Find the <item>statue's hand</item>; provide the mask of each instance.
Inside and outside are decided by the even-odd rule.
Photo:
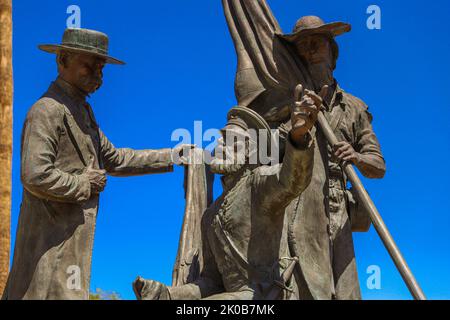
[[[189,144],[184,144],[176,147],[172,149],[171,158],[172,156],[172,163],[176,164],[177,165],[188,165],[189,163],[189,157],[190,151],[196,147],[195,145]]]
[[[137,299],[140,300],[170,300],[169,290],[167,286],[159,282],[152,280],[146,280],[138,276],[133,285],[133,289]]]
[[[98,170],[93,168],[93,166],[94,160],[92,159],[86,170],[84,174],[88,177],[91,187],[91,194],[97,194],[101,193],[104,189],[106,185],[107,180],[106,175],[106,171],[104,170]]]
[[[346,141],[342,141],[337,143],[334,147],[334,152],[335,150],[334,156],[341,162],[343,161],[358,165],[360,158],[359,153],[357,153],[354,149],[351,144]]]
[[[295,90],[295,104],[291,111],[291,119],[292,129],[290,133],[292,142],[300,144],[305,140],[305,136],[312,128],[316,123],[320,109],[322,105],[323,99],[326,95],[328,89],[327,85],[323,87],[320,96],[309,90],[304,90],[302,85],[298,85]]]

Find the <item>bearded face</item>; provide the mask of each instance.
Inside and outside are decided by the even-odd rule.
[[[315,35],[310,35],[303,38],[298,41],[295,46],[298,54],[306,64],[306,66],[310,72],[316,90],[320,90],[325,85],[331,85],[333,81],[334,58],[329,36],[320,34],[313,34]]]

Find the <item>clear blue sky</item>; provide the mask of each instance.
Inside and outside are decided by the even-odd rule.
[[[350,1],[268,0],[283,29],[289,32],[298,17],[309,14],[321,15],[326,21],[348,21],[354,26],[351,33],[338,38],[341,54],[335,76],[343,88],[364,100],[374,115],[374,126],[387,161],[388,172],[383,180],[364,182],[409,264],[429,298],[450,299],[450,215],[448,203],[449,170],[446,165],[450,155],[450,60],[448,56],[450,45],[448,18],[450,4],[447,0],[419,1],[356,0]],[[127,62],[126,67],[106,66],[104,87],[90,99],[98,122],[111,141],[118,147],[147,148],[172,147],[171,132],[179,127],[193,130],[194,121],[201,120],[205,129],[223,127],[227,110],[235,104],[233,85],[236,61],[234,49],[223,15],[220,0],[126,1],[89,0],[29,1],[14,0],[14,74],[15,78],[12,228],[14,239],[22,193],[20,178],[20,133],[27,110],[45,91],[56,75],[55,57],[37,50],[39,43],[59,43],[66,24],[66,8],[72,4],[80,5],[82,12],[82,27],[104,31],[110,36],[111,54]],[[106,191],[102,194],[94,248],[91,288],[117,292],[124,298],[134,299],[130,284],[137,275],[170,283],[184,210],[183,169],[178,167],[173,174],[128,178],[109,178]],[[373,228],[369,233],[354,235],[362,291],[364,299],[409,299],[410,295]],[[368,30],[366,26],[366,8],[372,4],[380,5],[382,12],[382,30]],[[376,264],[382,269],[381,290],[368,290],[366,268]]]

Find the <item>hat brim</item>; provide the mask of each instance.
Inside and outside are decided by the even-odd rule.
[[[347,23],[341,22],[335,22],[329,23],[318,27],[306,29],[301,30],[297,32],[289,34],[278,34],[279,37],[289,42],[296,42],[302,37],[313,34],[330,34],[334,37],[336,37],[351,31],[351,25]]]
[[[107,55],[90,51],[85,49],[70,47],[72,46],[58,45],[48,44],[44,44],[37,47],[44,52],[56,54],[63,50],[68,51],[87,54],[97,56],[101,58],[105,59],[105,62],[110,64],[125,65],[125,62]]]

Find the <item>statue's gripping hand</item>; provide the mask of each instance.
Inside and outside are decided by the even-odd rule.
[[[88,178],[91,186],[91,194],[95,195],[101,193],[104,189],[106,185],[107,180],[106,175],[106,170],[102,170],[94,169],[93,166],[94,161],[93,158],[89,165],[86,169],[85,174]]]
[[[292,128],[290,132],[290,137],[292,142],[297,145],[305,145],[310,136],[308,134],[317,121],[319,111],[322,106],[323,100],[326,95],[328,90],[328,86],[323,87],[319,95],[310,90],[304,89],[302,85],[298,85],[295,89],[295,102],[293,107],[291,110],[291,122]]]

